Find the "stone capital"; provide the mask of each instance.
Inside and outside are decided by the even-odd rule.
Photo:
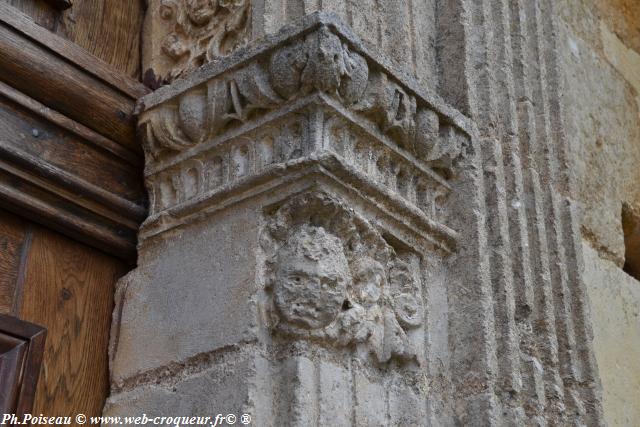
[[[455,172],[455,163],[463,154],[473,128],[470,120],[435,96],[423,93],[411,79],[394,70],[380,58],[368,51],[334,14],[314,13],[297,26],[285,28],[258,45],[236,51],[229,57],[203,67],[196,72],[142,99],[139,104],[140,126],[147,155],[146,180],[151,197],[150,216],[143,229],[143,237],[168,229],[191,215],[198,215],[241,189],[261,184],[261,188],[298,175],[316,175],[368,193],[369,200],[384,200],[411,223],[417,233],[448,251],[455,245],[456,234],[438,215],[451,188],[447,181]]]

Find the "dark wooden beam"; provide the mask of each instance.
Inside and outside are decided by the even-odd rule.
[[[25,15],[8,5],[0,2],[0,206],[121,258],[131,261],[135,258],[136,233],[139,225],[146,216],[146,196],[142,181],[143,155],[136,137],[134,107],[136,100],[148,91],[144,86],[112,70],[109,66],[77,46],[38,26]]]

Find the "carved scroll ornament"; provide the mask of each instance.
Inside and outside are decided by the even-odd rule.
[[[362,357],[373,356],[378,363],[386,363],[392,359],[420,361],[412,333],[423,324],[424,311],[419,280],[408,261],[402,259],[371,224],[347,207],[338,199],[323,193],[316,192],[296,197],[283,205],[271,216],[262,237],[262,246],[267,256],[267,289],[272,298],[273,328],[278,333],[303,339],[321,340],[334,346],[355,348]]]

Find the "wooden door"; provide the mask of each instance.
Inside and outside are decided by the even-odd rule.
[[[113,2],[101,0],[0,0],[0,312],[45,327],[48,333],[32,411],[36,414],[63,416],[83,413],[87,415],[100,415],[108,389],[108,344],[115,282],[135,263],[136,230],[146,215],[146,197],[142,181],[143,157],[136,136],[134,108],[136,100],[149,91],[139,82],[139,49],[144,0]],[[7,357],[7,366],[25,347],[17,341],[9,339],[4,347],[17,349]]]
[[[79,413],[99,415],[108,391],[108,340],[113,298],[114,283],[127,269],[126,263],[98,250],[0,209],[0,247],[8,249],[0,252],[0,312],[46,327],[48,334],[44,349],[44,356],[36,393],[33,413],[55,416]]]

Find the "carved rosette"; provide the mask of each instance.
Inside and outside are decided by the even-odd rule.
[[[414,333],[424,323],[424,306],[419,276],[411,262],[417,255],[405,253],[401,257],[370,223],[346,206],[346,202],[322,192],[313,192],[291,198],[270,215],[261,236],[261,246],[265,253],[266,289],[270,296],[271,327],[275,333],[290,337],[320,341],[332,346],[353,348],[364,359],[372,357],[378,364],[393,360],[421,362],[422,357],[418,352],[420,335]]]

